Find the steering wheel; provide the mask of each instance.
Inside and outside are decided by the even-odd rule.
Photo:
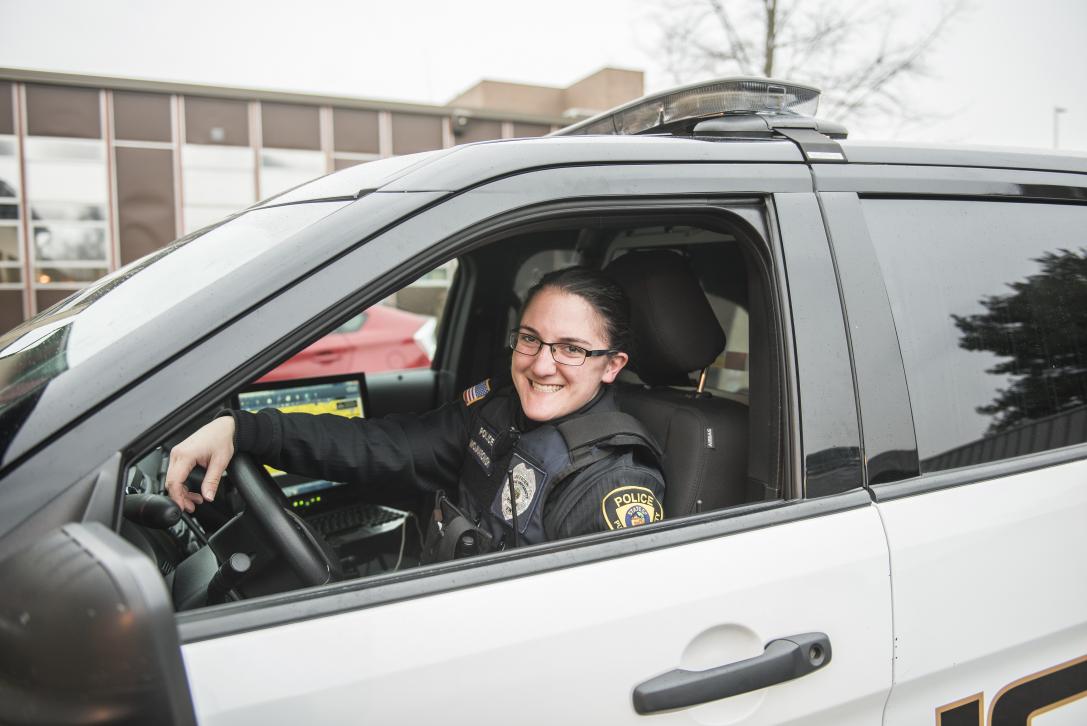
[[[304,586],[325,584],[337,578],[339,570],[333,563],[334,557],[311,530],[293,513],[284,508],[279,501],[280,494],[269,474],[246,453],[236,452],[228,466],[229,474],[246,504],[247,511],[251,512],[274,547],[283,557]]]

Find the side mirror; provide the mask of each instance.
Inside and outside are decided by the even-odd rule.
[[[195,725],[196,721],[183,662],[170,598],[161,575],[146,556],[101,524],[69,524],[0,562],[0,714],[0,723],[39,724],[83,724],[90,723]]]

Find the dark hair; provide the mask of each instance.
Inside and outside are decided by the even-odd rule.
[[[547,273],[527,292],[522,313],[540,291],[546,288],[553,288],[565,293],[578,296],[588,303],[602,317],[608,348],[629,353],[633,344],[631,329],[629,300],[623,289],[610,277],[601,271],[585,267],[567,267]]]

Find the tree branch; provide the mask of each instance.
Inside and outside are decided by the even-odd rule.
[[[920,115],[914,104],[897,90],[906,78],[927,75],[924,61],[952,23],[965,9],[967,0],[948,0],[934,23],[916,37],[903,37],[896,20],[899,0],[877,0],[853,2],[838,0],[700,0],[686,4],[687,12],[671,12],[662,24],[662,42],[666,64],[678,81],[691,80],[678,71],[707,73],[738,72],[745,75],[760,72],[765,76],[794,77],[824,88],[824,112],[843,117],[890,115],[908,118]]]

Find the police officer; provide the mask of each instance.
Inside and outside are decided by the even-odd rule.
[[[348,419],[332,415],[284,414],[269,408],[255,414],[239,411],[225,412],[172,449],[166,480],[167,493],[186,511],[216,495],[219,479],[236,449],[275,467],[300,474],[339,481],[397,481],[439,493],[423,559],[440,559],[599,531],[635,526],[663,519],[663,480],[659,470],[659,448],[636,420],[618,411],[611,385],[627,362],[630,346],[628,301],[620,287],[598,271],[576,267],[551,272],[529,291],[519,326],[510,333],[512,386],[494,390],[489,379],[466,390],[459,400],[422,415],[392,415],[377,419]],[[187,491],[185,480],[196,464],[208,470],[198,493]],[[455,503],[444,495],[456,492]]]

